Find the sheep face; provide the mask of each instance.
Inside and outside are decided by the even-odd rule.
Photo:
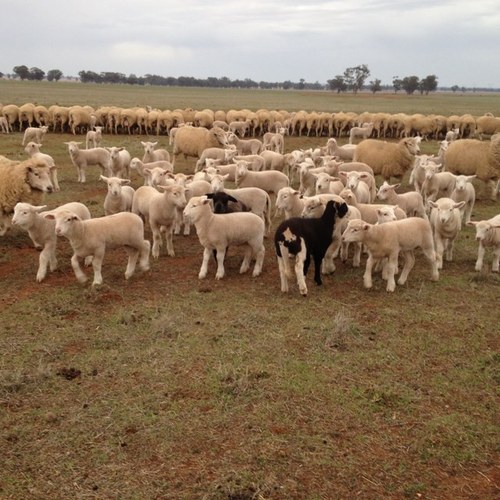
[[[292,198],[299,196],[299,191],[296,191],[290,188],[282,188],[278,193],[276,200],[276,208],[284,210],[292,206]]]
[[[475,226],[476,232],[476,240],[483,243],[487,242],[493,239],[495,232],[500,230],[500,225],[495,225],[488,221],[471,221],[466,224],[470,226]]]
[[[304,218],[311,218],[320,217],[322,211],[323,205],[319,199],[314,198],[312,199],[304,200],[304,205],[303,210],[301,216]]]
[[[442,224],[446,224],[451,221],[455,218],[459,217],[459,211],[465,204],[465,202],[454,203],[450,199],[449,201],[443,198],[435,202],[429,199],[429,204],[437,213],[437,218]]]
[[[41,191],[45,193],[51,193],[54,189],[50,177],[50,168],[38,168],[28,167],[27,172],[27,181],[32,189]]]
[[[100,179],[107,183],[108,193],[112,196],[116,197],[121,195],[122,187],[124,185],[130,184],[130,180],[126,179],[122,179],[117,177],[107,177],[100,175]]]
[[[195,221],[198,217],[197,216],[204,210],[204,206],[209,204],[210,200],[205,196],[200,196],[198,197],[196,196],[191,198],[185,207],[183,211],[183,216],[191,223]]]
[[[46,209],[47,207],[46,205],[42,206],[36,206],[26,203],[18,202],[14,209],[14,215],[12,219],[12,223],[21,227],[24,228],[30,227],[34,218],[34,215]]]
[[[44,217],[49,220],[55,220],[55,232],[57,236],[68,236],[72,232],[76,222],[82,220],[77,215],[67,210],[63,210],[55,214],[51,213],[44,214]]]
[[[384,182],[379,189],[377,196],[380,200],[386,200],[390,195],[391,191],[395,191],[396,188],[400,186],[400,184],[391,185],[386,181],[384,181]]]
[[[379,224],[383,224],[383,223],[397,220],[397,217],[395,213],[396,206],[395,206],[388,205],[381,208],[377,209],[377,223]]]
[[[455,190],[463,192],[467,189],[467,183],[472,181],[476,176],[477,175],[472,175],[468,176],[464,175],[458,175],[456,178]]]
[[[413,137],[411,138],[406,138],[402,141],[407,149],[408,149],[409,153],[414,156],[420,153],[420,149],[419,144],[421,142],[421,138]]]
[[[370,229],[371,225],[365,222],[360,219],[354,219],[349,221],[347,226],[345,230],[342,235],[342,240],[346,242],[362,242],[364,238],[364,234]]]

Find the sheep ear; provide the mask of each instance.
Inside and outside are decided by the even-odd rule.
[[[476,226],[477,224],[477,222],[475,221],[470,221],[466,222],[466,225],[469,226]]]
[[[37,206],[33,207],[33,210],[38,213],[44,211],[47,207],[47,205],[42,205],[44,206]]]
[[[227,200],[235,203],[239,203],[237,202],[239,201],[232,196],[231,195],[227,195],[228,197]]]
[[[460,201],[462,202],[455,203],[454,208],[460,209],[464,207],[462,206],[465,206],[466,202],[464,201]]]
[[[392,188],[396,189],[400,187],[402,185],[399,183],[396,184],[391,186]]]
[[[106,182],[108,181],[108,177],[101,175],[100,174],[100,179]]]
[[[437,208],[438,204],[431,200],[428,200],[428,203],[431,207],[436,208]]]
[[[126,185],[130,184],[131,180],[129,179],[121,179],[120,182],[122,185]]]
[[[204,205],[209,203],[210,201],[205,194],[202,198],[201,203]]]
[[[142,146],[145,147],[146,147],[146,143],[143,141],[141,141]]]
[[[51,220],[55,220],[55,218],[54,214],[48,213],[44,214],[43,213],[43,217],[46,219]]]
[[[207,193],[205,196],[209,199],[213,199],[214,195],[214,193]]]
[[[370,224],[366,223],[364,223],[362,228],[365,232],[366,231],[370,229]]]

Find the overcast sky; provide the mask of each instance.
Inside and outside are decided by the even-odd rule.
[[[439,86],[500,87],[500,5],[498,0],[332,0],[133,0],[1,0],[2,47],[0,53],[0,71],[10,74],[16,65],[35,66],[45,71],[60,69],[65,75],[77,76],[79,71],[110,71],[141,76],[149,73],[164,76],[227,77],[232,80],[249,78],[255,81],[280,82],[288,80],[325,83],[351,66],[366,64],[371,72],[369,80],[378,78],[385,84],[391,84],[393,77],[437,75]]]

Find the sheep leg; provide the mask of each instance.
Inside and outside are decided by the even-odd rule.
[[[149,260],[149,256],[151,245],[149,241],[147,240],[143,240],[143,243],[142,248],[140,253],[139,264],[139,268],[144,271],[148,271],[150,269]]]
[[[212,253],[211,249],[207,248],[205,248],[203,254],[203,258],[202,263],[198,277],[199,279],[203,279],[206,278],[208,268],[208,264]]]
[[[431,280],[434,281],[438,281],[439,277],[438,263],[436,253],[433,246],[428,246],[430,247],[422,247],[422,250],[426,258],[427,258],[431,265]]]
[[[156,259],[159,258],[160,250],[161,245],[162,247],[162,241],[161,230],[159,226],[155,223],[150,223],[153,236],[152,256]]]
[[[285,293],[289,291],[286,267],[284,263],[284,257],[277,256],[278,265],[280,277],[281,291]]]
[[[437,238],[436,239],[436,253],[437,267],[438,269],[442,269],[443,265],[443,255],[445,246],[441,238],[439,237]]]
[[[413,251],[407,251],[403,252],[404,260],[405,260],[402,272],[398,280],[398,284],[403,285],[406,281],[409,274],[412,268],[414,267],[415,259]],[[390,259],[390,266],[395,265],[394,270],[397,266],[397,254],[395,260]]]
[[[307,271],[308,263],[306,263],[307,260],[311,260],[306,258],[306,250],[304,246],[303,246],[300,252],[296,255],[295,268],[299,290],[302,296],[306,296],[308,291],[307,286],[305,280],[305,274]]]
[[[128,262],[127,267],[125,273],[125,279],[128,279],[127,280],[134,274],[140,251],[138,248],[130,247],[125,246],[125,249],[128,255]]]
[[[50,171],[50,175],[51,181],[54,187],[55,192],[56,191],[60,191],[60,187],[58,182],[57,169],[56,167],[52,167]]]
[[[490,192],[490,198],[492,201],[496,201],[497,197],[497,184],[495,180],[491,179],[489,179],[486,183],[487,188],[489,188]]]
[[[102,264],[104,256],[104,248],[95,252],[93,257],[92,264],[94,275],[93,286],[97,285],[101,285],[103,281],[102,274]]]
[[[497,248],[493,250],[493,255],[492,272],[499,272],[500,266],[500,248]]]
[[[252,255],[252,249],[250,246],[246,246],[243,261],[241,265],[239,273],[242,274],[246,273],[249,269]]]
[[[336,267],[334,262],[334,258],[338,251],[340,245],[339,242],[333,241],[327,249],[321,264],[322,272],[324,274],[331,274],[335,271]]]
[[[167,251],[167,255],[172,257],[176,256],[175,255],[173,244],[173,233],[172,229],[174,229],[170,226],[169,228],[165,228],[165,226],[161,227],[165,229],[165,236]]]
[[[82,283],[86,282],[88,278],[82,270],[79,263],[79,259],[77,255],[75,254],[74,254],[71,259],[71,264],[76,277],[79,282]]]
[[[373,284],[372,283],[372,271],[375,261],[371,253],[369,253],[363,278],[365,288],[372,288]]]
[[[356,267],[360,267],[360,263],[362,247],[362,244],[358,242],[356,242],[355,245],[355,247],[353,259],[353,267],[358,268]]]
[[[475,270],[477,271],[481,271],[483,266],[483,262],[485,253],[485,248],[482,242],[480,241],[479,243],[477,260],[475,266]]]
[[[36,281],[39,282],[43,281],[47,274],[47,270],[50,262],[51,272],[57,267],[57,262],[51,253],[51,251],[49,248],[45,247],[41,252],[39,256],[39,264],[38,271],[36,277]],[[53,261],[55,261],[55,265],[53,268]]]
[[[448,261],[452,261],[453,257],[454,242],[454,238],[452,239],[448,239],[446,243],[446,260]]]
[[[322,285],[321,273],[321,269],[324,256],[315,254],[314,257],[314,263],[315,269],[314,276],[314,280],[317,285]]]
[[[224,265],[224,261],[226,252],[226,247],[221,247],[223,248],[217,248],[217,257],[216,255],[217,263],[217,269],[215,278],[218,280],[223,278],[225,273]]]
[[[261,274],[265,253],[265,248],[262,244],[261,248],[256,250],[255,252],[256,256],[256,260],[253,271],[252,276],[255,277],[259,276]]]

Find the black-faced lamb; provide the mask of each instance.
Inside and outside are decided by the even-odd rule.
[[[321,267],[324,256],[332,241],[336,219],[344,217],[348,211],[347,204],[335,202],[330,199],[322,216],[318,218],[305,219],[296,217],[283,221],[276,230],[274,240],[280,276],[281,292],[289,292],[288,280],[293,276],[290,269],[289,256],[295,256],[295,270],[300,294],[306,296],[308,291],[305,279],[312,257],[315,266],[314,279],[317,285],[322,285],[321,272]]]
[[[78,281],[82,283],[88,280],[80,266],[79,260],[92,256],[92,265],[94,273],[93,285],[99,285],[103,283],[102,272],[102,263],[106,249],[123,247],[128,255],[128,262],[124,277],[128,279],[134,274],[137,262],[139,259],[139,268],[145,271],[149,269],[149,262],[150,242],[144,239],[144,225],[142,219],[133,213],[123,212],[94,219],[84,220],[72,212],[66,211],[58,211],[44,216],[50,219],[56,219],[55,231],[58,236],[64,236],[69,240],[74,252],[70,262]]]
[[[252,276],[255,277],[261,274],[265,252],[264,241],[265,224],[261,218],[250,212],[238,212],[226,214],[214,214],[210,206],[210,200],[205,196],[191,198],[183,212],[185,217],[189,219],[195,226],[200,243],[204,248],[202,263],[198,277],[203,280],[207,274],[209,261],[214,251],[216,252],[217,268],[215,279],[221,279],[225,276],[224,259],[228,247],[245,246],[245,254],[239,273],[244,273],[249,269],[252,258],[255,258],[255,264]]]

